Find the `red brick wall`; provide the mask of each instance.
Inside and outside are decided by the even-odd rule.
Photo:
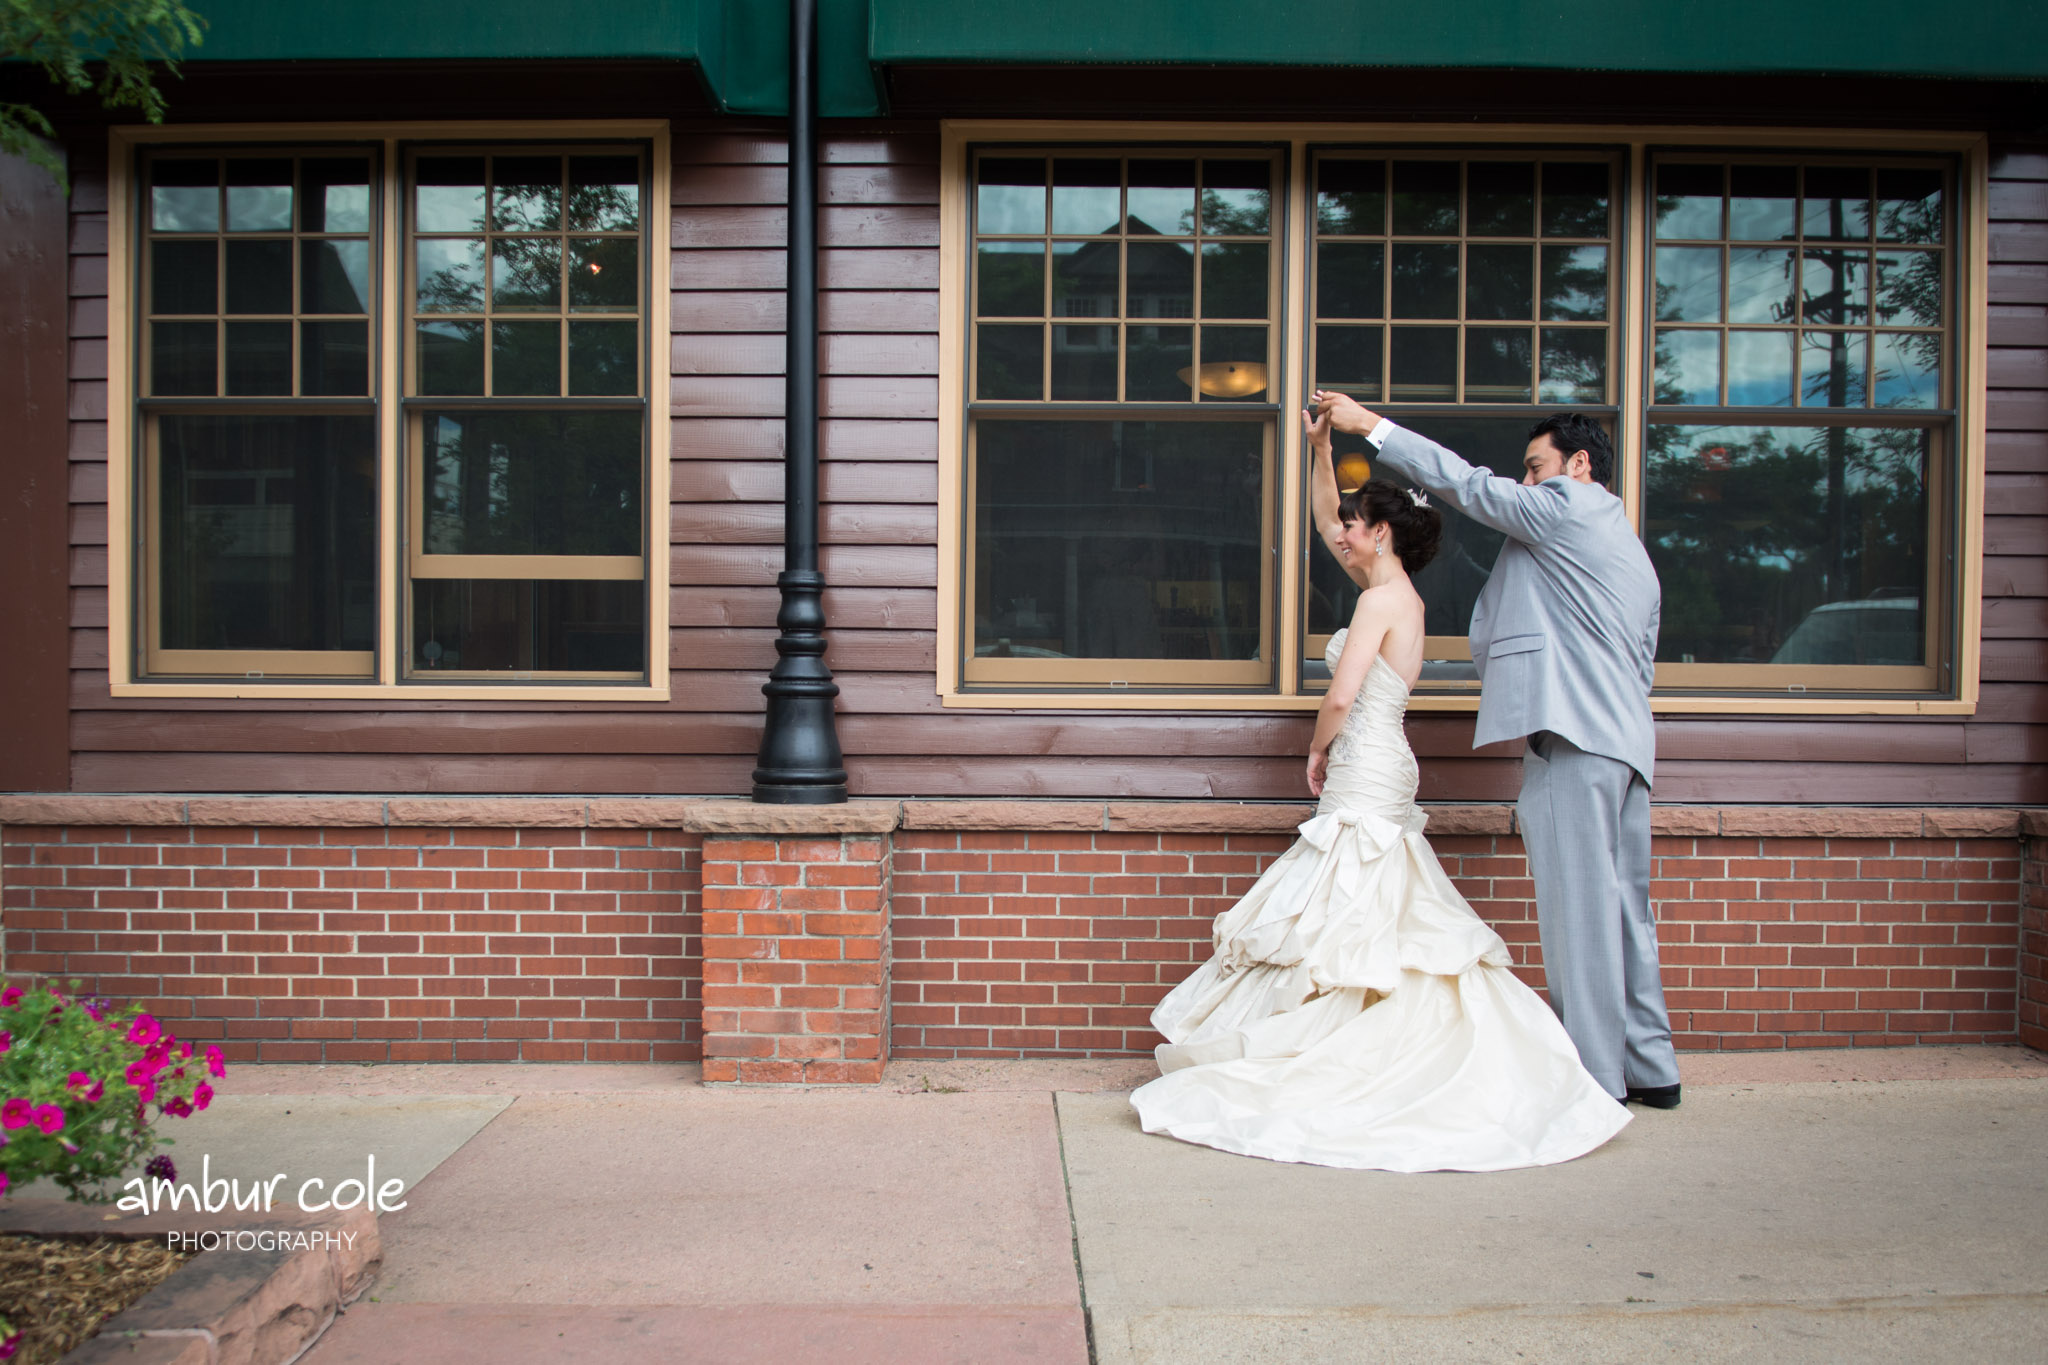
[[[892,1056],[899,1058],[973,1056],[1115,1055],[1148,1051],[1157,1039],[1145,1022],[1152,1006],[1209,954],[1210,921],[1242,895],[1291,840],[1285,836],[1045,832],[905,832],[896,833],[892,925],[894,944]]]
[[[1073,828],[1140,818],[1141,807],[1041,808],[1072,823],[1066,831],[906,828],[815,838],[694,833],[657,824],[687,820],[689,810],[610,812],[601,803],[533,802],[524,828],[339,824],[240,826],[174,823],[218,814],[167,798],[110,798],[148,806],[160,825],[7,824],[0,845],[0,911],[9,974],[71,977],[179,1020],[180,1035],[221,1040],[235,1058],[272,1061],[680,1061],[704,1055],[705,961],[728,994],[717,1007],[722,1054],[804,1063],[804,1079],[861,1079],[812,1064],[958,1056],[1127,1055],[1150,1049],[1149,1009],[1209,953],[1210,925],[1289,844],[1295,810],[1268,812],[1267,834]],[[2048,875],[2039,856],[2024,862],[2016,813],[1662,811],[1659,827],[1719,830],[1657,837],[1655,886],[1668,997],[1681,1048],[1717,1049],[2048,1040]],[[1504,935],[1531,984],[1542,984],[1531,884],[1514,835],[1437,833],[1432,843],[1475,908]],[[703,946],[700,880],[734,902],[713,907],[715,952]],[[1826,818],[1839,829],[1810,837],[1740,834]],[[1443,820],[1445,828],[1506,828],[1505,813]],[[732,852],[705,878],[707,841]]]
[[[888,1030],[890,844],[881,836],[777,838],[766,834],[706,838],[703,845],[704,1078],[707,1082],[842,1084],[881,1080]]]
[[[1653,885],[1667,993],[1678,1045],[1690,1050],[2013,1041],[2019,959],[2019,846],[2013,838],[1788,838],[1658,837]],[[1113,1055],[1147,1051],[1158,1041],[1145,1022],[1151,1006],[1209,954],[1210,924],[1290,842],[1284,836],[1076,833],[901,832],[896,837],[894,1057]],[[1517,836],[1444,835],[1431,842],[1459,888],[1509,944],[1525,980],[1542,987],[1533,892]]]
[[[81,978],[87,990],[145,1002],[189,1039],[218,1039],[230,1059],[271,1062],[460,1061],[685,1061],[699,1057],[698,835],[660,829],[91,827],[11,825],[0,842],[7,971],[14,974]]]
[[[2027,838],[2022,890],[2018,1016],[2019,1040],[2034,1048],[2048,1050],[2048,817],[2035,822],[2042,827]]]

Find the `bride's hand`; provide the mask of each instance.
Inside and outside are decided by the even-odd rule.
[[[1330,415],[1326,412],[1318,416],[1313,409],[1305,408],[1302,413],[1303,428],[1311,448],[1316,454],[1328,455],[1332,448]]]
[[[1321,752],[1311,751],[1308,757],[1306,773],[1308,785],[1313,796],[1321,797],[1327,776],[1328,756],[1327,751]]]

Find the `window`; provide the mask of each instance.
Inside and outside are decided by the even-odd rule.
[[[655,477],[647,331],[653,160],[648,143],[426,145],[386,136],[365,145],[143,148],[136,157],[136,357],[137,535],[134,675],[145,682],[469,687],[536,682],[646,686],[661,677],[648,549]]]
[[[1665,590],[1658,679],[1664,686],[1930,690],[1942,686],[1944,561],[1954,413],[1948,315],[1952,193],[1944,164],[1763,158],[1728,160],[1672,155],[1656,159],[1652,225],[1654,337],[1644,493],[1644,535]]]
[[[1328,681],[1322,652],[1358,595],[1310,526],[1297,409],[1312,388],[1339,389],[1482,465],[1518,479],[1529,426],[1543,414],[1573,408],[1606,425],[1617,453],[1613,488],[1637,519],[1665,591],[1657,693],[1664,709],[1967,707],[1974,695],[1974,643],[1961,637],[1972,545],[1972,385],[1959,280],[1983,236],[1963,173],[1983,173],[1965,138],[1911,135],[1886,155],[1788,152],[1768,134],[1668,147],[1669,131],[1578,145],[1515,129],[1488,146],[1332,140],[1329,129],[1275,129],[1274,145],[1090,145],[1005,142],[994,125],[951,125],[960,251],[944,279],[960,309],[958,470],[940,580],[959,652],[941,663],[940,692],[960,704],[1126,705],[1307,706]],[[1468,624],[1503,538],[1446,508],[1442,550],[1416,580],[1427,606],[1427,658],[1415,705],[1469,706],[1477,688]],[[1339,437],[1339,484],[1370,478],[1373,451]]]
[[[165,154],[150,161],[140,264],[145,492],[149,534],[147,666],[151,673],[366,677],[373,673],[376,609],[376,436],[369,363],[374,157],[365,150],[314,153]]]
[[[1008,149],[975,162],[971,477],[975,490],[969,539],[966,617],[973,623],[966,678],[984,684],[1235,688],[1271,686],[1274,677],[1275,347],[1277,157],[1253,151],[1175,155],[1024,155]]]
[[[1337,389],[1498,472],[1519,478],[1528,429],[1540,411],[1568,406],[1615,421],[1613,215],[1619,171],[1612,156],[1562,153],[1456,157],[1430,151],[1390,154],[1330,151],[1315,156],[1313,264],[1309,293],[1313,315],[1312,388]],[[1503,537],[1445,506],[1441,552],[1415,579],[1428,611],[1424,686],[1450,692],[1477,688],[1465,632]],[[1326,684],[1325,646],[1355,607],[1358,591],[1304,521],[1305,568],[1303,685]],[[1365,442],[1348,436],[1338,445],[1340,486],[1354,487],[1371,474]]]

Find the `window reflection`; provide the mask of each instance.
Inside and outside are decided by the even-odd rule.
[[[1680,161],[1658,165],[1654,260],[1655,316],[1661,322],[1704,324],[1725,332],[1662,329],[1656,335],[1653,401],[1663,404],[1814,407],[1941,407],[1945,323],[1944,172],[1938,168],[1779,164],[1728,166]],[[1797,337],[1795,370],[1785,369],[1786,341]]]
[[[974,598],[974,654],[994,658],[1255,660],[1261,640],[1262,507],[1268,424],[1260,422],[983,421],[976,428]]]
[[[161,511],[159,648],[177,650],[367,651],[375,632],[376,485],[374,420],[366,416],[246,416],[169,414],[158,419],[156,431]]]
[[[1918,665],[1925,661],[1923,602],[1927,577],[1927,484],[1932,436],[1925,430],[1658,425],[1650,427],[1645,488],[1645,539],[1664,591],[1659,661],[1727,664]]]

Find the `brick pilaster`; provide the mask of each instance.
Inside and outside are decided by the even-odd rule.
[[[2018,1033],[2021,1042],[2036,1049],[2048,1050],[2048,811],[2025,812],[2023,871],[2021,890],[2018,1002]]]
[[[706,838],[704,846],[704,1078],[706,1082],[838,1084],[879,1082],[887,1053],[890,946],[889,924],[890,844],[887,834],[841,834],[822,837],[740,833]]]

